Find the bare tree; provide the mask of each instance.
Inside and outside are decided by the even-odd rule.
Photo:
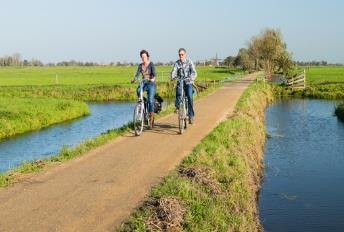
[[[248,52],[250,56],[255,62],[255,68],[256,70],[260,64],[263,68],[268,78],[271,78],[274,71],[278,70],[282,70],[286,73],[291,69],[293,65],[292,56],[287,50],[287,46],[283,39],[282,35],[280,31],[275,29],[266,29],[258,36],[253,37],[249,43],[248,47]]]

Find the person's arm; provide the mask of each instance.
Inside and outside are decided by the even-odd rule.
[[[138,65],[138,68],[134,77],[135,78],[131,80],[131,83],[133,83],[138,80],[141,73],[141,67],[140,69],[141,65]]]
[[[190,77],[193,82],[196,78],[197,76],[197,72],[194,64],[190,59]]]
[[[171,78],[169,79],[174,80],[177,76],[177,70],[178,72],[177,62],[176,62],[173,67],[172,71],[171,72]]]
[[[155,65],[151,62],[151,76],[150,81],[153,82],[155,81],[157,76],[156,73]]]

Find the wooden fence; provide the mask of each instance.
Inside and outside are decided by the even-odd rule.
[[[291,77],[280,75],[274,75],[272,80],[273,82],[282,84],[282,83],[292,89],[302,89],[306,88],[306,74],[305,69],[301,74],[295,77]]]
[[[285,84],[289,87],[293,89],[302,89],[306,88],[306,74],[304,69],[303,73],[295,77],[286,77],[285,80],[286,81]]]

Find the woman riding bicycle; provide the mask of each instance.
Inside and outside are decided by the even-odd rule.
[[[197,72],[196,71],[195,66],[191,60],[187,58],[186,50],[184,48],[180,48],[178,51],[179,58],[180,59],[175,62],[173,69],[171,73],[171,78],[172,80],[178,78],[176,77],[180,78],[182,74],[183,75],[184,83],[184,90],[188,100],[188,108],[189,124],[192,124],[194,120],[195,112],[194,114],[193,101],[193,83],[195,80],[197,76]],[[176,96],[175,103],[176,111],[178,110],[179,104],[181,100],[181,88],[179,82],[178,83],[176,89]]]
[[[140,75],[141,75],[143,80],[145,81],[143,87],[143,91],[147,91],[148,100],[148,109],[150,121],[150,128],[152,129],[154,125],[154,98],[156,91],[156,73],[154,64],[150,61],[149,56],[150,58],[148,51],[144,50],[140,51],[140,56],[142,60],[142,62],[138,67],[137,71],[134,78],[131,82],[132,83],[133,83],[139,79]],[[137,95],[139,98],[140,94],[140,85],[137,89]]]

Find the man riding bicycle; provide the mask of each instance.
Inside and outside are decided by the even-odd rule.
[[[187,58],[186,50],[184,48],[180,48],[178,51],[179,59],[175,63],[172,70],[171,75],[171,80],[173,80],[177,78],[183,78],[184,84],[184,90],[188,100],[188,106],[189,124],[192,124],[194,120],[195,112],[194,114],[193,101],[193,84],[197,76],[197,72],[196,71],[195,66],[191,60]],[[179,104],[181,100],[181,92],[182,92],[180,83],[178,82],[176,89],[176,96],[175,103],[176,111],[178,110]]]

